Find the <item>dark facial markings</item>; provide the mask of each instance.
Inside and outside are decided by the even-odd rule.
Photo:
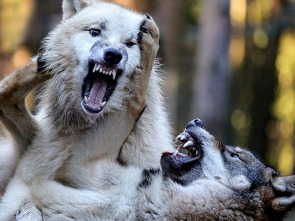
[[[155,176],[159,174],[160,174],[160,170],[159,168],[155,169],[153,168],[151,169],[144,169],[142,173],[142,180],[138,186],[140,188],[146,188],[150,186],[154,177]]]
[[[106,28],[106,22],[101,22],[100,27],[101,29],[105,30]]]

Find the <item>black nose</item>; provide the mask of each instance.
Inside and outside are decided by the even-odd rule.
[[[187,130],[189,127],[196,126],[203,128],[204,128],[204,126],[201,120],[197,118],[198,119],[195,119],[189,122],[187,126],[186,125]]]
[[[104,59],[108,64],[113,65],[119,64],[122,59],[122,53],[118,50],[114,48],[109,48],[104,51]]]

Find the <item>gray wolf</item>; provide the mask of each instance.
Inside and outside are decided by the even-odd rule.
[[[241,147],[224,145],[204,129],[202,122],[198,119],[189,122],[184,132],[177,137],[181,149],[185,149],[187,154],[165,151],[161,158],[161,166],[147,169],[141,169],[130,166],[115,165],[105,162],[101,165],[101,175],[108,176],[111,184],[103,190],[90,191],[75,189],[61,184],[57,184],[53,181],[39,181],[33,184],[36,190],[33,197],[37,206],[41,209],[44,219],[49,220],[233,220],[259,220],[284,220],[288,213],[295,205],[295,176],[282,177],[276,170],[264,164],[254,155],[249,151]],[[113,183],[115,179],[119,183]]]
[[[0,207],[0,220],[5,220],[15,216],[19,209],[31,203],[31,185],[36,180],[55,180],[68,186],[89,190],[103,189],[109,184],[109,180],[100,175],[100,162],[128,165],[141,168],[150,167],[160,164],[161,152],[166,148],[173,149],[170,132],[169,122],[164,108],[161,87],[161,75],[156,57],[159,46],[159,30],[151,17],[134,12],[115,4],[94,0],[63,0],[63,20],[48,36],[43,43],[42,50],[42,57],[39,61],[35,58],[27,65],[6,78],[0,84],[0,113],[1,120],[8,129],[13,139],[10,143],[18,151],[20,160],[14,159],[11,167],[16,166],[15,174],[6,188]],[[27,109],[24,102],[25,94],[43,81],[36,115],[32,116]],[[4,179],[9,180],[12,173],[4,173]],[[44,62],[43,72],[38,71],[38,66]],[[8,143],[4,141],[1,145]]]

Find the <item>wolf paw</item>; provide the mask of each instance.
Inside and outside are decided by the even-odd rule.
[[[32,90],[39,84],[49,79],[49,75],[45,74],[40,75],[37,73],[45,73],[45,71],[43,63],[44,63],[41,57],[31,59],[31,62],[22,67],[21,67],[14,72],[3,79],[0,83],[0,102],[4,107],[4,104],[9,105],[13,105],[23,103],[27,94]]]
[[[141,22],[140,29],[137,40],[140,45],[141,53],[141,67],[144,69],[151,69],[158,52],[159,48],[159,41],[160,33],[158,28],[156,24],[150,15],[146,14],[146,18]]]
[[[131,85],[129,89],[133,95],[133,99],[129,99],[128,103],[129,109],[137,120],[140,117],[144,110],[146,105],[147,95],[147,91],[151,74],[155,61],[159,47],[159,30],[156,24],[150,15],[146,15],[146,16],[140,25],[137,41],[140,46],[141,53],[140,64],[136,67],[132,76],[131,77],[131,81],[136,82],[133,84],[129,84]],[[131,86],[135,84],[137,86]]]

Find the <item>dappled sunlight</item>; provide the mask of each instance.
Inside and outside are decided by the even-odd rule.
[[[230,44],[229,52],[230,58],[232,65],[237,67],[237,66],[241,65],[244,59],[245,53],[245,41],[244,37],[232,37]]]
[[[291,174],[294,168],[294,144],[293,137],[295,134],[294,128],[295,120],[295,88],[294,84],[295,72],[295,32],[285,32],[282,36],[280,40],[280,46],[278,55],[276,63],[276,67],[278,71],[278,83],[277,96],[276,101],[273,108],[274,115],[280,123],[279,129],[280,135],[278,143],[278,147],[280,150],[278,160],[278,166],[280,171],[284,174]]]
[[[235,110],[232,115],[231,118],[231,123],[233,127],[237,130],[240,130],[245,129],[245,128],[249,122],[247,119],[246,113],[241,110]]]
[[[242,27],[246,26],[245,25],[246,15],[246,0],[233,0],[231,1],[230,10],[231,22],[233,26]]]
[[[246,15],[247,9],[246,0],[232,0],[230,4],[230,15],[231,23],[234,28],[235,32],[234,31],[231,37],[229,49],[229,54],[230,60],[232,65],[236,67],[242,64],[245,54],[245,42],[244,31],[246,23]]]
[[[258,25],[262,23],[270,17],[271,15],[272,8],[274,4],[274,0],[266,0],[268,1],[262,0],[255,0],[251,1],[248,1],[248,21],[253,25]],[[234,1],[236,0],[232,0]]]
[[[253,39],[254,44],[259,48],[262,48],[263,49],[267,47],[269,40],[268,36],[266,32],[266,31],[261,28],[257,28],[254,32]]]
[[[7,0],[0,0],[0,7],[1,10],[0,15],[0,25],[1,29],[0,36],[0,49],[2,53],[9,53],[17,48],[19,44],[23,41],[28,27],[27,27],[32,15],[35,5],[35,0],[13,0],[15,1]]]

